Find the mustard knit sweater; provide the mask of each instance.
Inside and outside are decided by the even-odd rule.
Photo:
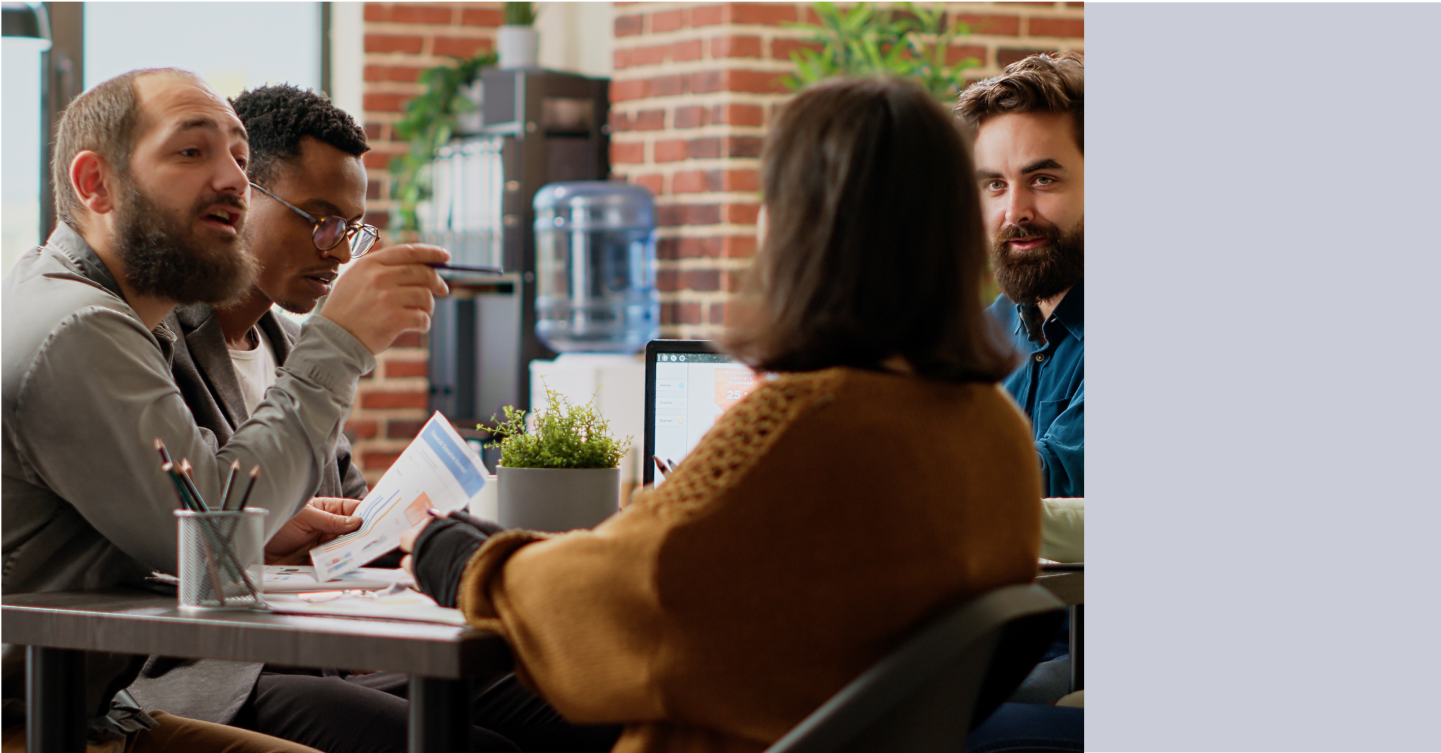
[[[841,367],[768,381],[725,414],[660,488],[638,494],[630,506],[592,530],[554,536],[513,530],[489,539],[466,567],[459,604],[472,626],[502,633],[515,651],[519,676],[573,723],[625,723],[616,751],[754,752],[765,748],[902,640],[916,623],[940,609],[1001,585],[1031,582],[1036,572],[1040,533],[1040,475],[1025,418],[1001,389],[993,384],[953,384]]]

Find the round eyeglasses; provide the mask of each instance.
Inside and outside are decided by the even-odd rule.
[[[333,249],[348,238],[351,260],[360,258],[373,247],[379,236],[377,227],[357,222],[353,223],[341,217],[333,215],[319,219],[284,200],[252,181],[250,186],[280,203],[303,217],[313,225],[312,238],[315,245],[319,250],[326,251]]]

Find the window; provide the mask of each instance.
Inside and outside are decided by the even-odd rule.
[[[228,3],[166,2],[144,3],[86,3],[84,84],[87,88],[130,69],[152,67],[177,67],[197,73],[221,95],[230,98],[244,90],[267,84],[289,83],[304,88],[321,90],[322,13],[320,3]]]
[[[7,273],[22,253],[41,242],[40,233],[40,178],[44,155],[41,145],[41,95],[43,54],[50,44],[47,40],[19,37],[3,37],[3,102],[0,106],[0,119],[4,120],[0,140],[0,163],[3,167],[3,206],[0,210],[0,255],[0,275]]]

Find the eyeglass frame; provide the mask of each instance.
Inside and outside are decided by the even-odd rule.
[[[379,239],[378,229],[374,226],[357,221],[353,222],[337,215],[332,215],[346,224],[346,231],[336,243],[327,248],[321,248],[315,237],[319,231],[322,221],[307,212],[292,204],[252,181],[249,185],[290,209],[312,223],[312,241],[316,248],[322,251],[330,251],[344,242],[350,241],[350,256],[352,260],[359,259],[371,250]],[[369,230],[370,244],[357,254],[354,249],[355,245],[354,238]]]

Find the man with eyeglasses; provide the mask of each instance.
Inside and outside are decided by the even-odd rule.
[[[253,284],[236,301],[222,306],[199,304],[178,308],[165,322],[178,336],[172,372],[199,425],[222,446],[251,412],[275,377],[275,365],[284,363],[301,328],[272,309],[274,305],[297,315],[313,312],[344,264],[369,252],[379,233],[364,223],[367,177],[360,157],[369,150],[365,133],[352,117],[320,94],[284,84],[246,91],[231,101],[249,136],[251,208],[243,235],[249,253],[260,265]],[[286,668],[228,662],[152,658],[129,690],[141,704],[199,720],[239,726],[334,753],[362,753],[404,749],[408,723],[408,675],[396,673],[355,674],[341,670]],[[614,733],[572,728],[536,696],[505,675],[478,689],[472,751],[513,751],[518,746],[527,753],[558,748],[578,752],[608,749]],[[341,436],[310,507],[347,514],[368,489],[362,474],[352,461],[350,444]],[[295,551],[294,542],[271,542],[268,556]]]
[[[334,285],[325,311],[306,323],[262,399],[223,444],[199,425],[171,373],[172,359],[183,344],[163,321],[177,305],[226,305],[249,292],[259,265],[245,249],[251,208],[271,201],[249,189],[249,138],[232,106],[191,73],[172,69],[130,71],[98,85],[70,102],[57,127],[53,172],[59,225],[44,245],[25,252],[3,282],[3,497],[4,593],[99,590],[115,586],[144,586],[151,571],[177,572],[176,496],[153,444],[160,438],[176,460],[189,459],[200,495],[215,506],[233,461],[263,469],[248,502],[269,512],[265,525],[269,553],[303,554],[322,534],[354,530],[353,507],[328,510],[310,504],[330,462],[361,377],[402,332],[428,330],[435,297],[448,291],[432,266],[450,260],[443,248],[409,244],[373,251]],[[148,714],[114,692],[139,674],[143,657],[90,654],[80,686],[69,689],[92,715],[86,731],[95,742],[125,741],[130,752],[220,751],[263,753],[301,750],[300,746],[251,732],[156,710]],[[6,745],[24,712],[22,647],[4,646],[4,713]]]

